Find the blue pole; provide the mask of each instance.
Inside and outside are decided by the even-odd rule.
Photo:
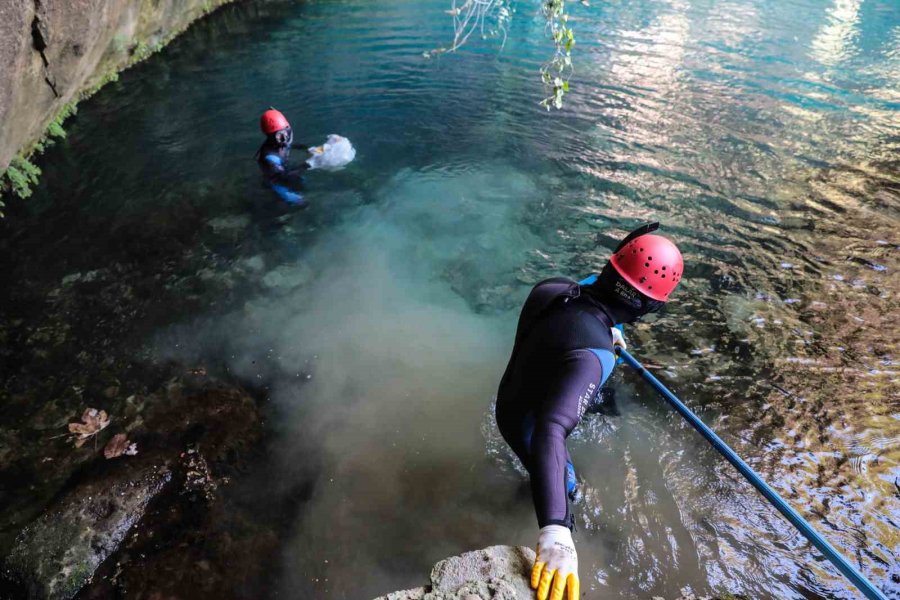
[[[653,375],[646,370],[638,361],[625,350],[617,347],[617,353],[627,364],[633,368],[663,396],[667,401],[684,418],[723,456],[793,525],[842,573],[870,600],[886,600],[885,596],[855,568],[823,537],[747,464],[684,404]]]

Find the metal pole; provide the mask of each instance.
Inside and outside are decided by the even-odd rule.
[[[744,461],[684,404],[653,375],[649,372],[627,351],[617,347],[616,352],[627,364],[633,368],[663,396],[666,401],[685,419],[761,493],[795,527],[843,574],[870,600],[887,600],[885,596],[852,565]]]

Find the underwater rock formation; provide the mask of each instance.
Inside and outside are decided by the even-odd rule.
[[[113,420],[113,425],[103,432],[93,459],[72,475],[66,491],[53,501],[41,515],[22,528],[2,564],[0,596],[57,599],[70,599],[83,590],[84,597],[103,597],[136,590],[150,593],[171,588],[192,598],[213,596],[235,589],[256,573],[227,573],[236,556],[248,552],[264,557],[275,551],[274,534],[226,503],[221,491],[260,441],[263,427],[256,401],[241,390],[195,374],[170,381],[156,394],[132,402],[136,410]],[[138,455],[106,459],[100,449],[114,429],[125,427],[138,449]],[[189,572],[194,568],[188,560],[209,549],[217,554],[196,558],[207,579],[193,578],[199,589],[180,579],[174,565],[183,564],[181,571]],[[171,547],[183,545],[191,535],[205,542],[196,552]],[[227,548],[219,544],[219,532],[228,530]],[[114,555],[119,557],[114,569],[103,563]],[[98,572],[102,564],[113,576]],[[228,529],[237,522],[241,527]]]
[[[3,575],[24,597],[33,598],[62,599],[72,598],[88,581],[102,562],[119,547],[131,528],[141,519],[148,504],[172,478],[171,472],[164,466],[148,465],[136,471],[124,463],[120,463],[117,469],[102,477],[87,482],[74,489],[34,522],[23,530],[4,565]]]

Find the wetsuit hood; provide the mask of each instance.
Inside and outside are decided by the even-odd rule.
[[[583,287],[583,292],[582,297],[605,315],[610,321],[612,326],[622,323],[632,323],[639,320],[645,313],[621,302],[613,295],[606,291],[606,286],[600,283],[601,275],[595,283]]]

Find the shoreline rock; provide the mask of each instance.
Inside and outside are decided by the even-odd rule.
[[[374,600],[533,600],[534,594],[527,579],[535,557],[534,551],[529,548],[505,546],[500,545],[469,552],[437,562],[431,572],[429,586],[389,593]]]
[[[437,563],[432,569],[430,576],[430,585],[388,593],[373,600],[534,600],[535,595],[530,586],[530,573],[536,553],[530,548],[497,545],[448,558]],[[747,600],[740,596],[727,595],[715,597],[699,596],[683,591],[676,600]],[[651,600],[667,600],[654,595]],[[582,592],[582,597],[587,597],[586,593]]]

